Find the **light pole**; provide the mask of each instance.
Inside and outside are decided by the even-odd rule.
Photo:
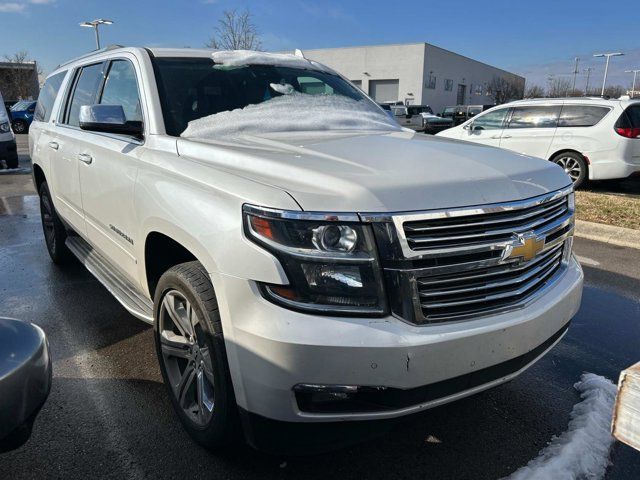
[[[113,24],[113,20],[101,19],[97,19],[92,21],[83,22],[79,24],[81,27],[85,27],[94,28],[96,43],[96,49],[100,49],[99,25],[109,25]]]
[[[635,90],[637,74],[640,72],[639,68],[635,70],[628,70],[624,72],[627,73],[633,73],[633,80],[631,92],[631,98],[635,98]]]
[[[576,79],[579,69],[578,71],[579,58],[577,57],[575,57],[575,64],[573,74],[572,94],[573,96],[573,92],[575,92]]]
[[[586,72],[587,76],[586,81],[585,92],[585,96],[589,96],[589,85],[591,72],[593,71],[593,67],[589,67],[583,70]]]
[[[608,70],[610,58],[616,56],[620,56],[624,55],[624,54],[620,52],[617,52],[613,53],[607,53],[595,54],[592,56],[597,57],[606,57],[606,62],[604,75],[601,96],[604,96],[605,89]]]

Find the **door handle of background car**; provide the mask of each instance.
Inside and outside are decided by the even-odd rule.
[[[489,138],[493,139],[497,139],[501,138],[501,135],[497,134],[499,135],[494,135]]]
[[[58,150],[59,146],[60,145],[56,142],[52,141],[48,143],[49,147],[55,150]]]
[[[502,138],[505,139],[512,138],[512,136],[510,135],[503,135]]]
[[[77,157],[80,161],[88,165],[92,163],[93,159],[91,155],[84,153],[79,153]]]

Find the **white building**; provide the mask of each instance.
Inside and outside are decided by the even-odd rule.
[[[488,86],[494,77],[502,77],[518,85],[524,91],[525,78],[427,43],[388,45],[305,50],[304,57],[324,63],[342,74],[379,102],[392,101],[401,101],[407,104],[430,105],[435,113],[440,113],[445,106],[464,104],[486,105],[495,103]]]

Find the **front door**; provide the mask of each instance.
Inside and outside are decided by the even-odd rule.
[[[492,146],[499,146],[501,137],[503,130],[509,107],[505,107],[490,111],[476,117],[471,121],[467,122],[461,130],[461,139]]]
[[[458,84],[457,93],[457,105],[463,105],[465,104],[466,94],[466,85],[462,84]]]

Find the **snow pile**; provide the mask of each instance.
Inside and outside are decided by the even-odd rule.
[[[295,93],[274,98],[258,104],[249,105],[241,109],[221,112],[189,122],[188,126],[181,136],[185,138],[210,139],[220,137],[243,135],[253,135],[276,132],[332,130],[400,131],[401,127],[380,110],[365,100],[359,101],[340,95],[314,95]]]
[[[545,449],[540,452],[539,456],[509,476],[506,480],[583,479],[581,478],[598,479],[603,477],[609,462],[609,450],[614,440],[610,432],[610,428],[616,392],[616,386],[606,378],[586,372],[574,386],[580,393],[582,401],[574,406],[568,429],[558,437],[554,437]]]
[[[316,62],[308,60],[303,57],[289,54],[281,54],[261,52],[250,50],[221,50],[213,53],[212,57],[216,66],[227,67],[227,68],[247,66],[248,65],[274,65],[286,67],[309,69],[324,71],[331,71],[330,69]]]

